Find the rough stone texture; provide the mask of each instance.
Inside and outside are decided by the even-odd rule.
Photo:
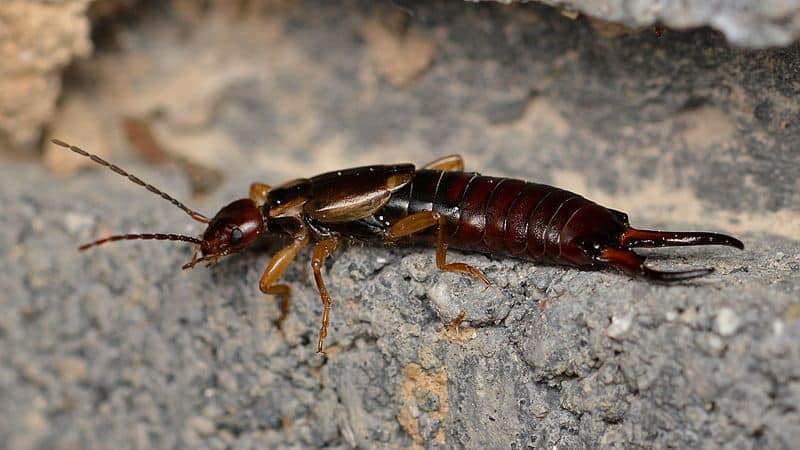
[[[66,67],[75,60],[87,57],[91,54],[90,22],[97,22],[134,5],[137,0],[3,0],[0,6],[0,139],[7,156],[13,152],[31,153],[39,147],[43,128],[50,124],[56,113],[56,103],[62,92],[62,75]]]
[[[137,0],[66,0],[57,2],[38,0],[7,0],[0,9],[0,55],[7,64],[0,65],[0,135],[12,147],[31,150],[39,143],[42,129],[53,119],[55,104],[61,92],[60,74],[73,59],[88,56],[91,50],[88,16],[96,21],[112,15],[119,10],[130,9],[137,4]],[[655,1],[651,0],[605,1],[559,1],[543,0],[540,2],[561,8],[567,15],[577,11],[612,23],[595,22],[595,26],[603,32],[620,33],[630,31],[613,24],[625,24],[632,27],[642,27],[659,23],[681,29],[708,25],[719,30],[734,44],[753,48],[789,45],[800,35],[800,0],[778,0],[766,2],[748,0],[706,1]],[[286,0],[253,0],[232,2],[205,2],[221,10],[236,10],[244,5],[261,11],[279,9],[293,2]],[[392,49],[393,41],[383,42],[379,58],[385,58],[384,64],[391,70],[391,61],[397,61],[399,48]],[[394,81],[413,74],[417,70],[407,62],[393,72],[384,74]],[[416,59],[426,60],[432,49],[416,46],[412,35],[410,44],[405,50],[418,53]],[[179,10],[195,12],[204,7],[190,0],[175,0]],[[416,7],[415,2],[400,1],[396,4],[412,12]],[[369,35],[370,31],[380,32],[365,25],[364,32],[371,41],[379,41],[380,35]],[[507,0],[498,0],[502,3],[512,3]]]
[[[5,63],[0,66],[0,137],[16,148],[31,150],[38,144],[42,129],[53,119],[55,103],[60,93],[60,73],[73,59],[88,56],[91,50],[87,15],[96,21],[112,15],[119,10],[134,8],[138,0],[5,0],[0,8],[0,56]],[[542,3],[561,8],[568,16],[573,12],[582,12],[592,17],[637,28],[659,23],[680,29],[710,26],[720,31],[735,45],[756,48],[788,45],[800,37],[800,0],[720,0],[716,1],[696,0],[609,0],[603,1],[557,0],[537,0]],[[279,9],[294,2],[289,0],[203,1],[202,3],[226,10],[237,9],[244,5],[261,11]],[[196,11],[201,3],[191,0],[175,0],[174,4],[184,11]],[[596,23],[597,27],[613,33],[626,32],[615,25]],[[414,11],[416,2],[397,0],[396,5]],[[380,54],[393,60],[394,53],[384,46]],[[425,53],[430,50],[412,46],[407,50]],[[406,63],[401,71],[414,71],[413,66]],[[391,73],[389,77],[402,77],[403,73]],[[496,0],[502,3],[511,3],[515,0]]]
[[[463,153],[471,169],[559,184],[631,213],[633,224],[656,227],[714,229],[740,235],[748,249],[706,248],[651,252],[657,268],[713,266],[720,270],[704,280],[673,287],[655,285],[611,272],[590,272],[453,252],[453,258],[481,267],[497,283],[490,290],[462,276],[434,271],[432,250],[345,248],[326,267],[327,285],[335,297],[327,360],[313,353],[321,307],[304,254],[286,274],[295,296],[283,333],[273,325],[279,309],[258,292],[257,281],[272,250],[253,251],[225,259],[212,269],[179,270],[192,251],[182,244],[126,243],[78,254],[75,245],[114,231],[201,232],[182,212],[111,173],[84,173],[69,179],[53,178],[39,166],[16,164],[0,168],[0,417],[0,448],[277,448],[326,447],[522,448],[671,447],[791,448],[800,438],[800,301],[800,130],[797,126],[800,48],[752,52],[732,49],[713,31],[669,32],[660,39],[648,31],[611,34],[584,20],[569,20],[547,7],[449,4],[414,5],[412,17],[397,16],[398,8],[366,2],[260,5],[257,11],[195,7],[181,2],[141,10],[69,78],[62,113],[52,127],[55,136],[114,154],[114,159],[182,199],[190,197],[185,175],[175,167],[146,168],[123,154],[122,117],[147,120],[166,151],[225,173],[225,184],[207,198],[189,202],[206,213],[245,193],[250,180],[273,182],[363,163],[407,160],[421,163],[446,153]],[[442,326],[464,309],[467,321],[457,333]],[[407,64],[375,57],[388,48]]]
[[[39,141],[41,128],[53,117],[56,102],[61,90],[61,71],[76,57],[88,56],[91,50],[91,43],[89,39],[89,21],[85,14],[90,0],[64,0],[56,2],[43,0],[4,0],[0,6],[0,84],[0,139],[15,147],[33,148]]]
[[[607,21],[626,24],[633,27],[651,26],[659,23],[671,27],[683,29],[705,26],[713,27],[723,33],[732,44],[756,48],[787,45],[795,41],[800,35],[800,0],[772,0],[768,1],[750,0],[554,0],[521,0],[522,2],[535,1],[561,8],[568,15],[579,12]],[[518,0],[494,0],[503,3],[512,3]]]
[[[454,253],[458,259],[481,267],[498,284],[487,290],[465,277],[433,271],[433,252],[396,249],[346,248],[327,267],[327,282],[336,299],[326,361],[313,352],[321,309],[305,255],[287,273],[295,298],[283,335],[274,327],[278,307],[259,293],[256,285],[267,256],[255,251],[232,257],[210,270],[180,271],[179,266],[191,257],[189,247],[135,242],[78,254],[75,244],[112,230],[190,231],[182,214],[109,175],[87,175],[54,183],[42,169],[18,165],[0,170],[3,205],[15,213],[0,220],[2,254],[0,336],[0,445],[4,448],[264,448],[268,446],[423,447],[470,448],[593,448],[599,446],[789,448],[800,439],[800,385],[800,304],[798,298],[799,242],[760,234],[746,234],[747,252],[711,249],[658,253],[675,256],[679,265],[713,265],[719,274],[685,286],[662,287],[610,273],[593,273]],[[137,167],[141,175],[185,197],[181,183]],[[453,334],[442,327],[463,309],[470,324]],[[12,181],[19,176],[43,187],[34,192]]]

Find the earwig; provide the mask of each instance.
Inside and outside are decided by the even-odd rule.
[[[733,237],[719,233],[652,231],[632,228],[625,213],[603,207],[577,194],[551,186],[506,178],[490,177],[464,171],[463,160],[457,154],[442,158],[417,169],[412,164],[376,165],[342,170],[294,180],[275,187],[253,182],[248,198],[239,199],[225,206],[210,220],[158,189],[97,156],[58,140],[52,141],[108,168],[167,200],[207,227],[199,238],[172,234],[131,234],[110,236],[82,246],[81,250],[112,241],[136,239],[176,240],[195,244],[195,254],[185,269],[241,251],[263,237],[278,235],[288,237],[289,243],[271,258],[259,282],[261,292],[281,297],[282,321],[288,311],[290,287],[277,282],[300,251],[314,242],[311,265],[323,306],[317,351],[322,352],[327,332],[332,301],[322,277],[323,263],[344,240],[379,244],[425,242],[436,245],[435,263],[440,270],[467,274],[480,280],[488,286],[491,282],[481,270],[467,264],[447,261],[448,248],[577,267],[583,269],[615,268],[629,275],[663,283],[674,283],[709,275],[714,268],[669,272],[651,269],[633,249],[676,246],[723,245],[743,249],[743,242]]]

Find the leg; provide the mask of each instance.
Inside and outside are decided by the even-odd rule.
[[[263,183],[255,182],[251,184],[249,192],[249,198],[256,202],[256,203],[261,204],[265,202],[267,197],[268,192],[272,189],[270,186]]]
[[[324,284],[321,271],[325,259],[330,256],[337,247],[340,241],[338,237],[330,237],[316,243],[313,252],[312,263],[312,267],[316,283],[323,305],[323,312],[318,341],[317,352],[322,354],[323,350],[324,341],[327,335],[327,330],[329,323],[329,316],[332,300]]]
[[[261,277],[259,285],[261,291],[266,294],[276,295],[280,297],[280,301],[281,315],[278,320],[278,328],[280,328],[288,313],[289,307],[290,287],[285,284],[275,284],[282,274],[295,258],[298,252],[304,248],[309,242],[309,236],[304,230],[301,235],[297,236],[290,245],[282,249],[274,255]]]
[[[492,283],[478,268],[462,263],[446,263],[447,245],[445,240],[446,224],[446,219],[440,214],[434,211],[425,211],[410,215],[398,221],[389,228],[387,235],[387,239],[394,240],[422,231],[432,226],[438,226],[437,236],[436,265],[440,270],[448,272],[456,272],[465,273],[478,278],[488,286]]]
[[[464,171],[464,165],[462,157],[459,155],[451,155],[436,160],[429,163],[423,166],[423,169],[435,170],[448,171]]]

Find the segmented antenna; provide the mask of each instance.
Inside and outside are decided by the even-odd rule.
[[[122,240],[168,240],[189,242],[199,245],[203,242],[193,237],[173,234],[153,233],[147,233],[145,234],[131,234],[115,235],[94,241],[80,246],[78,249],[82,251],[94,246],[100,245],[104,243]]]
[[[108,162],[96,155],[89,153],[82,149],[64,142],[57,139],[52,139],[51,142],[90,159],[96,163],[106,167],[118,174],[127,178],[134,183],[143,187],[173,204],[188,214],[193,219],[202,223],[208,223],[209,219],[203,215],[189,208],[181,202],[150,184],[145,182],[134,175],[129,173],[118,166]],[[151,239],[159,239],[157,238],[148,238]]]

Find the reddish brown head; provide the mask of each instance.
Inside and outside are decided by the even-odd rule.
[[[202,237],[201,250],[204,259],[224,256],[241,250],[251,244],[266,231],[265,222],[257,205],[252,199],[239,199],[224,207],[211,219],[207,228]]]
[[[266,224],[256,203],[248,198],[235,201],[224,207],[210,220],[154,186],[129,173],[123,169],[79,148],[58,140],[52,140],[55,144],[66,148],[103,166],[156,194],[184,211],[193,219],[208,225],[200,240],[194,237],[174,234],[154,233],[114,235],[80,246],[81,251],[104,243],[125,240],[163,240],[182,241],[196,244],[201,254],[199,259],[196,252],[191,262],[182,267],[189,268],[202,261],[214,261],[220,257],[239,251],[248,246],[266,231]]]

